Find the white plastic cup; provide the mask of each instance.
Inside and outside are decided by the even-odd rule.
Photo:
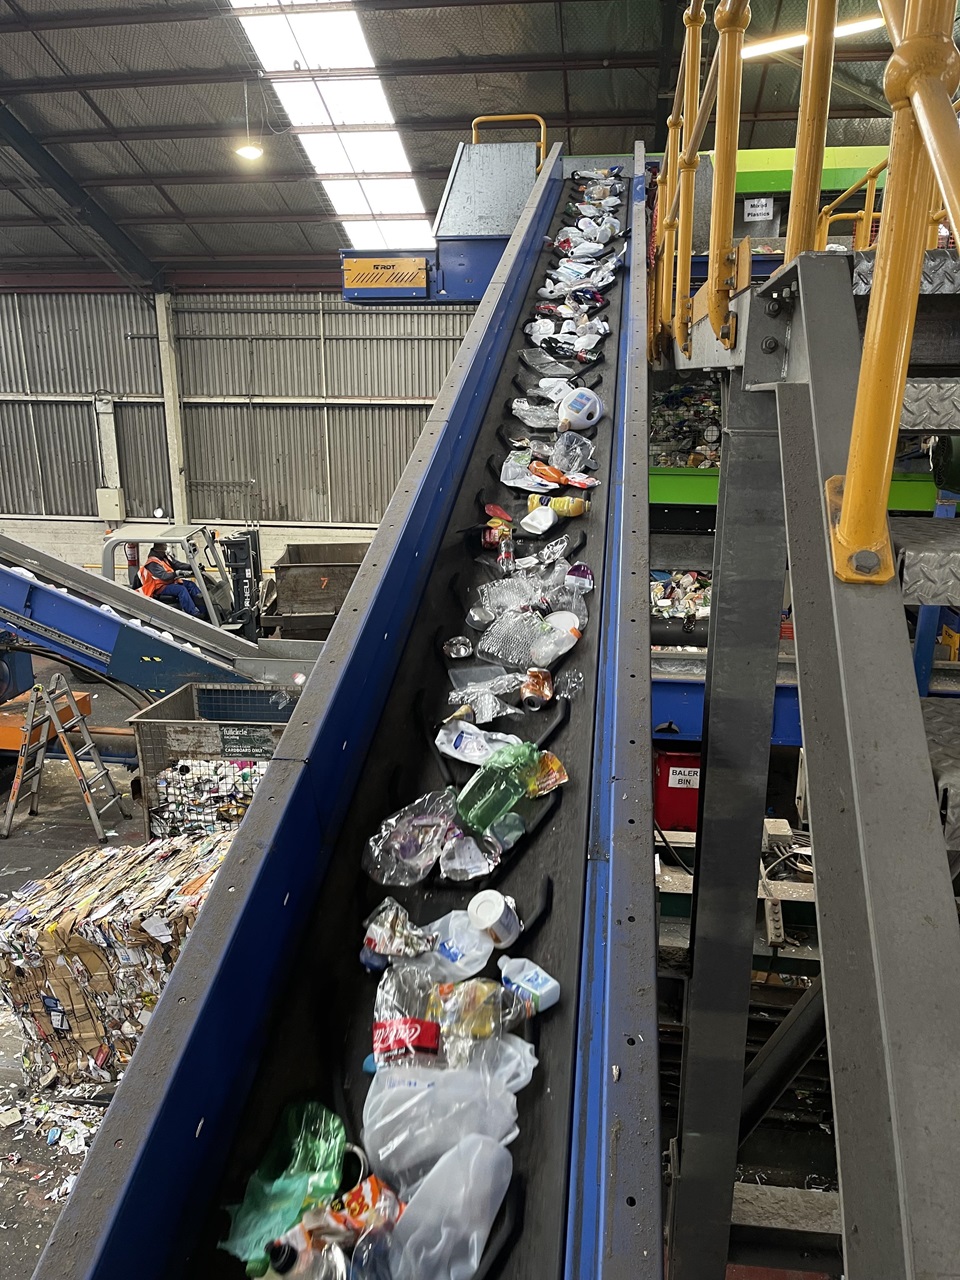
[[[497,949],[504,949],[509,947],[518,939],[522,929],[522,925],[513,901],[495,890],[483,890],[472,898],[467,907],[468,917],[474,928],[487,934],[492,940]]]

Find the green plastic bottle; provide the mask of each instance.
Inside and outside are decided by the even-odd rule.
[[[483,832],[512,809],[527,792],[538,766],[539,750],[533,743],[523,742],[502,747],[493,753],[463,789],[458,800],[458,812],[465,825],[477,832]]]

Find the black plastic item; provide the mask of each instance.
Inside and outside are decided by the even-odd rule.
[[[266,1251],[273,1271],[280,1275],[285,1275],[295,1267],[298,1260],[298,1252],[288,1243],[284,1243],[278,1240],[269,1244]]]

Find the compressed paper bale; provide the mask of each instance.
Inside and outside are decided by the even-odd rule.
[[[179,836],[134,848],[122,846],[88,848],[40,882],[29,882],[0,908],[0,995],[14,1010],[26,1038],[25,1071],[34,1084],[54,1067],[65,1080],[114,1078],[131,1055],[230,846],[234,831],[196,837]]]

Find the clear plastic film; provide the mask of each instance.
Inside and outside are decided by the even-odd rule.
[[[384,820],[378,832],[367,841],[362,857],[362,865],[365,872],[378,883],[391,886],[409,886],[425,878],[439,858],[452,827],[456,825],[456,801],[454,792],[450,789],[426,794]]]

